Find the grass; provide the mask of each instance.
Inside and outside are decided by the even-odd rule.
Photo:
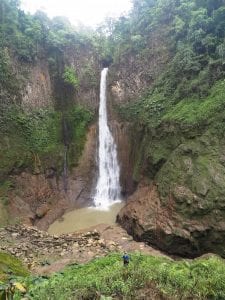
[[[15,281],[16,276],[19,276],[23,278],[28,276],[29,274],[28,270],[25,267],[18,259],[11,255],[6,253],[0,252],[0,300],[11,299],[13,298],[10,288],[11,288],[11,284],[12,280]]]
[[[13,256],[6,253],[0,252],[0,281],[4,281],[8,280],[12,276],[28,276],[29,274],[28,270],[27,270],[19,260]]]
[[[207,258],[202,258],[191,261],[179,261],[177,262],[161,257],[146,256],[138,253],[132,254],[132,260],[128,268],[122,265],[120,254],[111,254],[103,258],[96,259],[85,265],[76,265],[68,267],[62,272],[53,275],[46,279],[38,277],[31,277],[25,281],[28,288],[29,299],[55,299],[59,300],[70,299],[97,299],[101,295],[105,297],[113,297],[117,299],[138,299],[139,292],[147,291],[150,286],[154,286],[155,292],[159,295],[164,295],[166,299],[225,299],[225,261],[215,255]],[[21,299],[18,293],[14,299]]]

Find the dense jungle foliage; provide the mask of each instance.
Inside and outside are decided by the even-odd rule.
[[[138,119],[140,123],[152,127],[160,124],[162,120],[178,121],[189,124],[205,121],[214,114],[220,112],[224,105],[223,99],[225,71],[225,0],[145,0],[137,1],[133,0],[134,7],[130,15],[112,23],[112,28],[109,43],[113,53],[115,62],[122,62],[127,55],[132,55],[136,59],[150,55],[156,55],[151,43],[155,38],[162,41],[163,45],[168,51],[168,62],[164,67],[163,71],[156,79],[149,74],[150,78],[154,82],[150,90],[145,93],[138,102],[121,109],[123,117]]]

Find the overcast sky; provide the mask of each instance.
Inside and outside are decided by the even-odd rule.
[[[129,10],[131,6],[131,0],[22,0],[22,9],[30,12],[33,14],[36,10],[40,9],[46,12],[50,18],[57,16],[65,16],[69,19],[72,24],[76,25],[80,22],[88,26],[94,26],[100,23],[108,16],[112,17],[116,17]]]

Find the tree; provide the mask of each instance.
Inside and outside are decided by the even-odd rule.
[[[78,88],[79,84],[79,81],[75,71],[72,67],[66,66],[64,70],[64,72],[62,76],[62,77],[64,81],[64,83],[65,83],[74,87],[74,88]]]

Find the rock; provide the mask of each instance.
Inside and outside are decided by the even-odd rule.
[[[41,205],[41,206],[37,208],[36,212],[36,216],[39,218],[41,218],[45,216],[48,212],[50,209],[48,205],[49,204],[45,204]]]
[[[112,241],[109,241],[108,244],[110,246],[116,247],[118,245],[114,242]]]
[[[225,232],[223,224],[217,221],[213,213],[212,215],[199,213],[201,217],[193,215],[189,217],[194,208],[196,210],[198,206],[190,207],[189,215],[185,209],[186,216],[178,207],[175,198],[171,197],[165,205],[160,197],[156,186],[143,185],[139,187],[134,195],[130,197],[127,205],[122,209],[116,220],[137,240],[146,242],[147,244],[155,246],[162,250],[172,254],[176,254],[189,257],[195,257],[207,252],[215,252],[225,257],[224,249],[225,245]],[[180,188],[180,199],[188,197],[193,204],[196,199],[190,191],[184,188],[182,194]],[[184,201],[178,203],[186,203]]]
[[[106,247],[105,241],[102,239],[101,238],[98,242],[98,244],[102,247]]]
[[[10,235],[14,238],[17,238],[19,235],[20,234],[15,232]]]

